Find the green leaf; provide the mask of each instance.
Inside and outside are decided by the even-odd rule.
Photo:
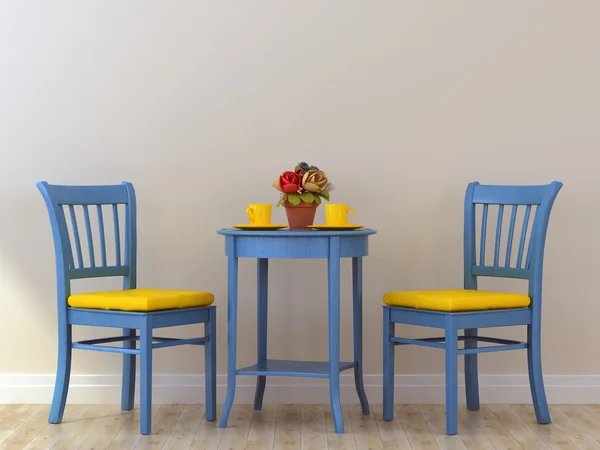
[[[300,195],[296,194],[287,194],[287,199],[291,204],[295,206],[301,203],[301,200]]]
[[[297,164],[294,169],[294,172],[298,171],[299,168],[300,170],[300,168]]]
[[[316,202],[319,206],[322,202],[321,197],[319,195],[315,195],[314,198],[314,202]]]
[[[324,189],[318,192],[318,193],[327,200],[329,201],[330,199],[330,195],[328,191]]]
[[[314,196],[312,192],[308,192],[308,191],[300,195],[301,200],[302,200],[307,203],[311,203],[314,201],[315,195]]]
[[[276,205],[276,207],[280,207],[285,200],[285,196],[281,196],[279,200]]]

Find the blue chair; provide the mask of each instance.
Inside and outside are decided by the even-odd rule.
[[[551,208],[563,183],[557,182],[540,186],[502,186],[484,185],[474,182],[466,190],[464,221],[464,290],[390,292],[384,295],[383,321],[384,420],[392,420],[394,403],[394,349],[396,345],[418,345],[444,349],[446,374],[446,433],[457,434],[457,365],[458,355],[465,355],[465,376],[467,407],[470,411],[479,409],[477,353],[523,349],[527,349],[530,385],[537,421],[542,424],[550,423],[550,417],[544,389],[541,362],[541,320],[543,260],[546,235]],[[479,276],[514,278],[528,280],[528,295],[477,291],[477,280]],[[478,328],[509,326],[527,325],[527,342],[478,336]],[[411,339],[395,337],[395,323],[416,325],[445,329],[445,337]],[[486,255],[488,212],[497,208],[496,229],[493,255]],[[502,239],[504,209],[510,205],[511,209],[506,241]],[[481,209],[481,228],[477,260],[476,227],[476,207]],[[521,225],[519,239],[515,240],[515,229],[518,221]],[[499,345],[478,347],[479,342]],[[458,341],[464,341],[464,348],[458,349]],[[464,336],[457,335],[460,329],[464,330]],[[532,213],[534,222],[529,226]],[[514,247],[518,248],[514,258]],[[501,249],[505,249],[501,258]]]
[[[41,182],[36,185],[41,192],[48,208],[54,241],[57,276],[58,320],[58,364],[55,388],[49,419],[49,423],[61,423],[69,386],[72,348],[123,354],[123,375],[121,409],[132,410],[134,405],[136,366],[136,355],[140,356],[141,399],[140,430],[142,434],[151,434],[152,420],[152,349],[184,345],[205,345],[206,420],[216,420],[216,308],[212,305],[214,298],[212,293],[153,289],[136,289],[136,255],[137,251],[135,191],[131,183],[102,186],[59,186]],[[71,295],[71,280],[75,279],[119,276],[124,277],[123,290]],[[153,337],[153,329],[204,322],[205,337],[184,339]],[[122,336],[72,342],[72,325],[80,325],[122,328]],[[107,242],[111,244],[104,228],[112,223],[114,234],[114,264],[107,262]],[[85,261],[77,219],[83,215],[88,252]],[[122,256],[119,210],[124,204],[124,251]],[[96,212],[98,227],[93,230],[90,209]],[[121,348],[102,344],[123,342]],[[104,212],[112,216],[112,221],[105,221]],[[99,250],[100,262],[96,257],[95,250]],[[70,229],[66,220],[69,213]],[[73,252],[73,243],[75,248],[76,262]]]

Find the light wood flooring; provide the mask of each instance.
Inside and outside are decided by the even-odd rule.
[[[397,418],[391,422],[381,421],[381,405],[374,405],[372,416],[362,416],[359,405],[348,405],[343,407],[346,434],[335,435],[330,409],[322,405],[265,405],[263,412],[252,412],[252,405],[235,405],[230,417],[229,428],[220,430],[215,422],[204,421],[204,405],[154,405],[153,434],[145,437],[139,434],[139,409],[129,412],[121,412],[116,405],[68,405],[62,425],[47,424],[49,405],[0,405],[0,449],[177,449],[249,449],[258,450],[281,449],[347,449],[358,450],[381,449],[475,449],[479,450],[522,449],[600,449],[600,405],[565,405],[551,406],[553,423],[549,425],[537,425],[532,405],[483,405],[479,412],[469,412],[461,405],[459,415],[459,436],[445,435],[445,407],[438,405],[396,405]]]

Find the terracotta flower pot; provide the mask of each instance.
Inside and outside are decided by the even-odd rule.
[[[283,205],[285,208],[290,230],[306,230],[308,226],[313,224],[318,204],[313,202],[309,203],[303,201],[297,205],[293,205],[286,200]]]

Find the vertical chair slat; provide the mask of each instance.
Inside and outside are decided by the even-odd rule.
[[[114,224],[115,242],[116,262],[116,266],[121,266],[121,248],[120,237],[119,226],[118,211],[117,204],[113,204],[113,214]]]
[[[506,256],[505,263],[505,267],[508,268],[510,267],[511,253],[513,244],[514,236],[514,232],[518,205],[513,205],[511,215],[510,221],[508,238]]]
[[[498,214],[496,230],[496,234],[494,254],[494,267],[498,267],[499,263],[500,244],[501,240],[502,226],[504,211],[504,204],[500,204],[498,210]]]
[[[480,254],[480,258],[479,265],[485,266],[485,256],[486,238],[487,222],[488,208],[488,204],[483,204],[482,226],[481,233]]]
[[[516,267],[520,269],[521,268],[524,248],[528,228],[528,224],[530,216],[531,209],[531,205],[527,205],[526,208],[523,222],[522,227],[518,252],[517,259],[517,263]]]
[[[71,270],[75,268],[73,250],[70,240],[68,240],[68,252],[65,252],[66,256],[68,259],[68,266]],[[66,217],[66,215],[65,206],[67,205],[60,205],[60,211],[62,212],[62,216],[66,223],[67,218]]]
[[[86,229],[86,233],[88,244],[90,267],[95,267],[95,258],[92,233],[90,219],[88,205],[83,205],[84,216],[84,220]]]
[[[72,223],[74,241],[76,246],[76,251],[78,263],[78,268],[84,268],[83,262],[83,258],[80,240],[79,234],[76,217],[74,207],[74,205],[68,205],[71,219],[71,225]]]
[[[528,245],[527,249],[526,260],[524,267],[525,269],[529,269],[530,267],[531,252],[533,244],[534,239],[533,238],[533,231],[532,231]],[[537,211],[537,207],[534,208],[536,208],[534,212],[534,217]],[[534,223],[535,223],[535,219],[534,218]]]
[[[97,211],[99,230],[100,241],[101,257],[101,263],[103,267],[107,267],[106,254],[105,234],[104,227],[104,222],[103,218],[102,205],[98,204],[97,207]]]

